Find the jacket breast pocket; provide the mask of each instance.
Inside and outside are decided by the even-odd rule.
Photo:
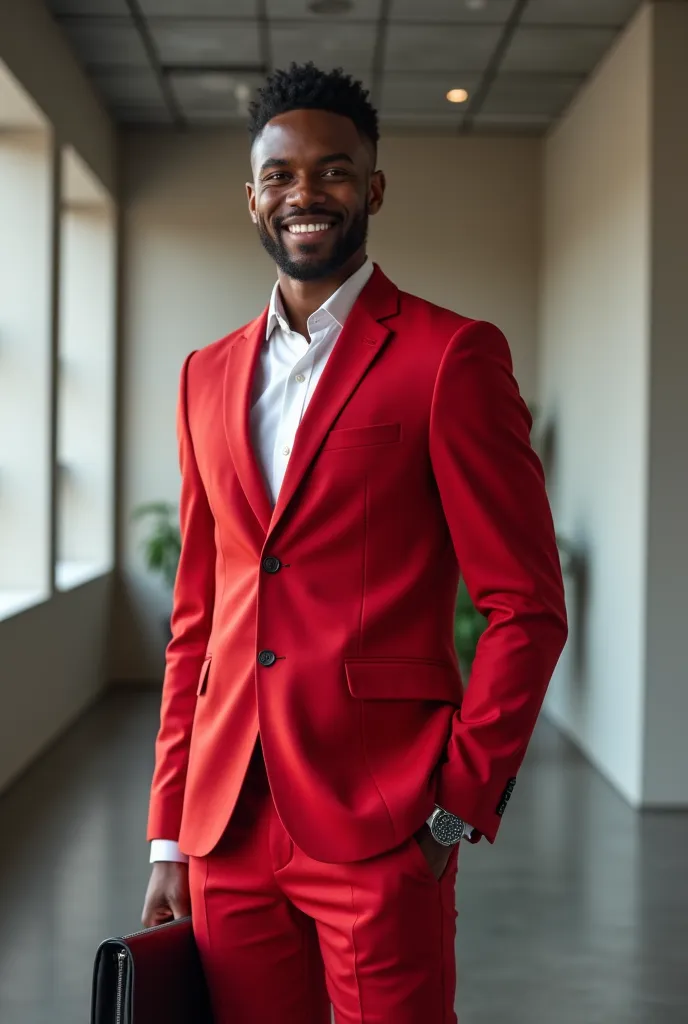
[[[203,662],[200,673],[196,692],[198,696],[202,695],[206,690],[210,666],[212,659],[212,655],[207,655]]]
[[[388,423],[357,427],[335,428],[327,435],[321,450],[328,450],[396,443],[400,441],[402,432],[400,423]]]

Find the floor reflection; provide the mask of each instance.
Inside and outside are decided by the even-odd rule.
[[[457,1003],[461,1024],[655,1024],[688,1019],[688,981],[685,922],[688,918],[688,886],[683,868],[688,841],[688,814],[635,814],[544,720],[539,725],[497,843],[463,848],[458,882],[459,932],[457,942],[459,989]],[[0,1021],[4,1024],[77,1024],[88,1019],[92,963],[97,943],[105,936],[137,929],[148,872],[145,821],[159,703],[156,693],[119,691],[111,693],[0,800]]]

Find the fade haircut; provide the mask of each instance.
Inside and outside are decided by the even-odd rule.
[[[360,82],[353,79],[340,68],[327,72],[320,71],[311,61],[300,66],[293,62],[287,70],[277,70],[271,74],[250,105],[248,128],[252,146],[270,120],[282,114],[301,109],[323,110],[349,118],[353,122],[361,136],[367,138],[376,150],[379,137],[378,114],[369,99],[369,95]]]

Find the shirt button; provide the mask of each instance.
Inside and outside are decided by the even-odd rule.
[[[288,456],[291,452],[291,447],[289,446],[284,446],[282,450],[282,454],[286,456]]]
[[[304,375],[299,373],[295,376],[295,380],[300,383],[304,382],[305,381],[305,377]]]
[[[276,556],[268,556],[263,559],[262,565],[265,572],[274,573],[278,572],[281,567],[281,562]]]
[[[258,655],[258,660],[261,665],[265,667],[271,667],[275,662],[277,660],[274,652],[269,650],[261,650]]]

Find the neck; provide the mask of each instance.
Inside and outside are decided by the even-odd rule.
[[[289,277],[281,271],[278,272],[279,287],[285,312],[292,330],[297,331],[308,339],[307,324],[308,319],[329,298],[365,263],[366,253],[362,251],[358,253],[334,274],[325,278],[312,281],[299,281]]]

